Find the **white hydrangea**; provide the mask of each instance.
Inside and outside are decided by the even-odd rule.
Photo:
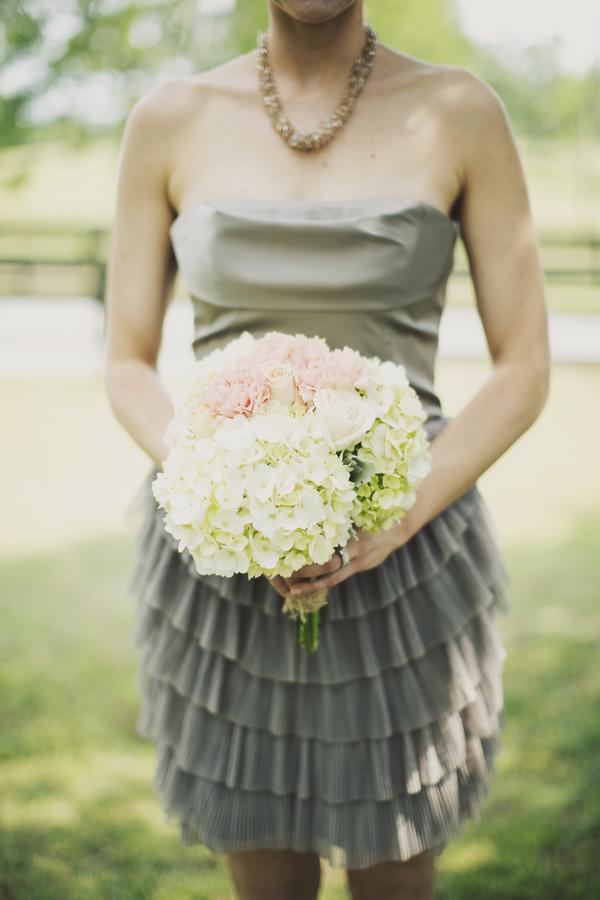
[[[316,393],[313,409],[300,402],[263,404],[254,416],[208,417],[194,407],[194,394],[240,354],[250,350],[255,339],[247,331],[228,344],[197,360],[173,396],[174,414],[164,438],[171,451],[152,484],[153,495],[165,513],[163,526],[178,542],[178,550],[188,549],[199,574],[289,576],[304,565],[327,562],[338,546],[345,544],[356,526],[371,531],[389,528],[414,505],[417,487],[431,470],[431,456],[424,426],[425,412],[401,365],[371,357],[374,383],[351,398],[347,392],[340,407],[335,405],[335,388]]]

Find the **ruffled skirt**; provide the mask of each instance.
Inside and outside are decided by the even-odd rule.
[[[328,604],[320,610],[319,648],[310,656],[296,644],[296,623],[280,611],[284,601],[265,578],[199,576],[188,552],[179,553],[176,540],[163,529],[163,514],[149,488],[158,470],[154,466],[144,479],[127,513],[136,523],[137,556],[128,587],[137,604],[133,642],[140,654],[139,679],[141,703],[136,732],[156,743],[155,784],[168,820],[176,817],[184,844],[200,843],[217,853],[267,848],[315,851],[333,867],[361,868],[386,860],[405,860],[429,848],[440,854],[468,818],[479,818],[490,786],[504,723],[502,672],[505,655],[495,616],[510,609],[507,594],[509,576],[498,547],[496,527],[476,484],[444,509],[376,568],[355,574],[329,591]]]

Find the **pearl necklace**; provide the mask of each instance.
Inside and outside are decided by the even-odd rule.
[[[354,60],[349,74],[347,91],[330,116],[321,122],[315,130],[311,131],[297,129],[292,125],[284,112],[274,79],[272,67],[268,62],[267,33],[260,33],[257,47],[258,55],[257,69],[259,73],[259,85],[266,110],[271,117],[276,130],[289,146],[296,150],[309,151],[319,149],[329,143],[349,117],[371,71],[378,42],[374,31],[368,23],[365,27],[366,38],[360,54]]]

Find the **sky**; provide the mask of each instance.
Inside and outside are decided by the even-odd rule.
[[[600,66],[600,0],[502,0],[498,3],[487,0],[455,0],[464,30],[469,37],[484,44],[501,45],[517,49],[527,45],[556,40],[562,67],[576,73],[583,73],[595,62]]]

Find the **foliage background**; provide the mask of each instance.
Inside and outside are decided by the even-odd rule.
[[[15,900],[223,900],[234,896],[223,859],[201,847],[181,848],[175,823],[164,821],[152,784],[154,749],[134,734],[139,703],[136,655],[131,645],[134,611],[126,590],[134,546],[123,513],[148,466],[147,458],[112,416],[100,377],[67,377],[35,372],[1,375],[0,567],[0,899]],[[508,654],[505,670],[507,726],[496,779],[481,822],[470,822],[441,858],[439,900],[591,900],[600,893],[597,859],[600,836],[599,746],[600,650],[598,545],[600,541],[600,502],[598,491],[600,369],[597,365],[553,362],[551,398],[540,418],[480,480],[512,577],[512,615],[500,623]],[[129,107],[156,80],[200,70],[250,49],[266,23],[265,0],[243,0],[219,15],[188,0],[3,0],[0,27],[0,216],[5,222],[110,226],[119,138]],[[537,44],[515,53],[480,47],[465,36],[456,5],[448,0],[373,0],[365,5],[366,15],[386,43],[422,58],[467,67],[494,86],[506,103],[524,157],[534,212],[541,227],[596,234],[600,229],[600,70],[596,66],[577,76],[560,69],[553,44]],[[440,359],[435,376],[445,410],[454,415],[488,374],[488,360]],[[548,291],[550,309],[599,312],[599,286]],[[60,340],[56,324],[32,344],[41,307],[33,305],[20,338],[40,357]],[[322,899],[348,897],[340,871],[325,871]],[[0,351],[9,348],[11,298],[0,296]],[[467,285],[451,283],[449,305],[474,305]],[[42,238],[34,253],[49,254],[49,239]]]

